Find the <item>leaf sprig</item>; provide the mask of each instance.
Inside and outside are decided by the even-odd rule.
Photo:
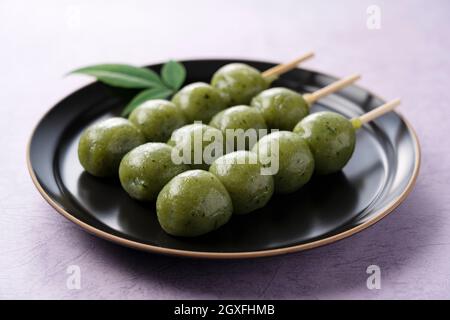
[[[164,64],[161,70],[161,76],[150,69],[124,64],[102,64],[85,67],[72,71],[71,74],[83,74],[93,76],[99,81],[112,86],[125,88],[144,89],[139,93],[127,104],[122,112],[121,116],[128,116],[131,112],[145,101],[155,99],[164,99],[177,92],[183,84],[186,78],[186,71],[183,65],[175,61],[171,60]]]

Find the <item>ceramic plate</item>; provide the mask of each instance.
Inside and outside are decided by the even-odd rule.
[[[53,107],[39,122],[30,140],[28,152],[28,165],[33,181],[44,198],[60,213],[87,231],[105,239],[130,247],[170,255],[211,258],[240,258],[276,255],[304,250],[333,242],[353,234],[371,225],[389,213],[403,201],[411,190],[418,174],[420,159],[420,150],[417,138],[411,125],[399,114],[393,112],[378,119],[358,132],[356,148],[353,156],[342,172],[327,176],[313,178],[310,183],[294,194],[274,197],[265,208],[244,216],[235,216],[227,224],[216,231],[201,237],[190,239],[173,237],[165,233],[158,224],[154,203],[144,204],[131,199],[122,189],[118,180],[96,178],[84,172],[77,158],[77,143],[82,130],[91,124],[102,119],[119,115],[123,107],[136,92],[128,90],[113,88],[96,82],[73,93]],[[329,110],[338,112],[348,117],[353,117],[381,105],[384,101],[367,90],[354,85],[321,100],[313,106],[312,111]],[[284,86],[300,92],[311,92],[336,80],[334,76],[303,69],[296,69],[280,77],[272,86]],[[183,61],[188,75],[187,83],[198,81],[209,82],[213,73],[220,67],[236,60],[195,60]],[[262,70],[270,69],[274,64],[255,61],[242,61]],[[161,65],[148,66],[158,72]]]

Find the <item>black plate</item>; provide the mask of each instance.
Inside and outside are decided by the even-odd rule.
[[[160,227],[156,218],[154,204],[144,204],[133,200],[122,190],[118,181],[95,178],[84,172],[77,159],[77,143],[81,131],[96,120],[117,115],[135,92],[112,88],[96,82],[73,93],[50,110],[39,123],[32,136],[28,152],[28,164],[34,182],[45,199],[62,214],[85,229],[103,238],[132,247],[167,254],[215,258],[230,258],[265,256],[297,251],[332,242],[357,232],[377,221],[394,209],[406,196],[412,188],[418,173],[420,158],[420,151],[417,138],[411,126],[398,113],[391,113],[380,118],[358,132],[356,150],[351,160],[341,173],[323,177],[314,177],[310,183],[297,193],[286,196],[275,196],[266,207],[249,215],[234,217],[227,225],[205,236],[193,239],[178,238],[167,235]],[[340,112],[350,118],[380,105],[385,102],[366,90],[356,86],[351,86],[340,92],[323,99],[313,107],[312,112],[326,109]],[[335,81],[335,77],[308,70],[296,69],[282,76],[274,85],[287,87],[302,92],[309,92]],[[235,60],[200,60],[183,62],[187,69],[187,83],[197,81],[209,82],[212,75],[219,67]],[[252,61],[243,61],[261,70],[266,70],[274,64]],[[153,65],[152,69],[159,71],[161,65]]]

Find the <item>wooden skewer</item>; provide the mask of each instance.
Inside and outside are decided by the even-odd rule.
[[[358,129],[363,125],[391,111],[397,107],[401,102],[402,101],[398,98],[386,103],[381,106],[374,109],[358,117],[351,119],[351,121],[355,129]]]
[[[337,91],[355,82],[361,78],[361,76],[357,74],[353,74],[355,75],[352,75],[337,81],[331,84],[312,93],[304,94],[303,97],[310,106],[315,102],[321,98]]]
[[[287,72],[293,69],[299,64],[315,56],[313,52],[309,52],[297,58],[292,61],[285,64],[281,64],[271,68],[263,72],[262,75],[265,78],[275,77]]]

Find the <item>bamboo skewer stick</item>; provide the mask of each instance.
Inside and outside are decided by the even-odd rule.
[[[386,103],[381,106],[374,109],[358,117],[351,119],[352,124],[355,129],[358,129],[363,125],[369,122],[374,120],[379,117],[395,109],[401,102],[402,101],[398,98]]]
[[[315,56],[313,52],[309,52],[297,58],[290,62],[283,64],[278,65],[267,70],[261,73],[264,78],[276,77],[293,69],[299,64]]]
[[[355,82],[361,78],[361,76],[357,74],[355,74],[339,80],[331,84],[312,93],[304,94],[303,97],[310,106],[315,102],[321,98],[325,96],[335,92]]]

